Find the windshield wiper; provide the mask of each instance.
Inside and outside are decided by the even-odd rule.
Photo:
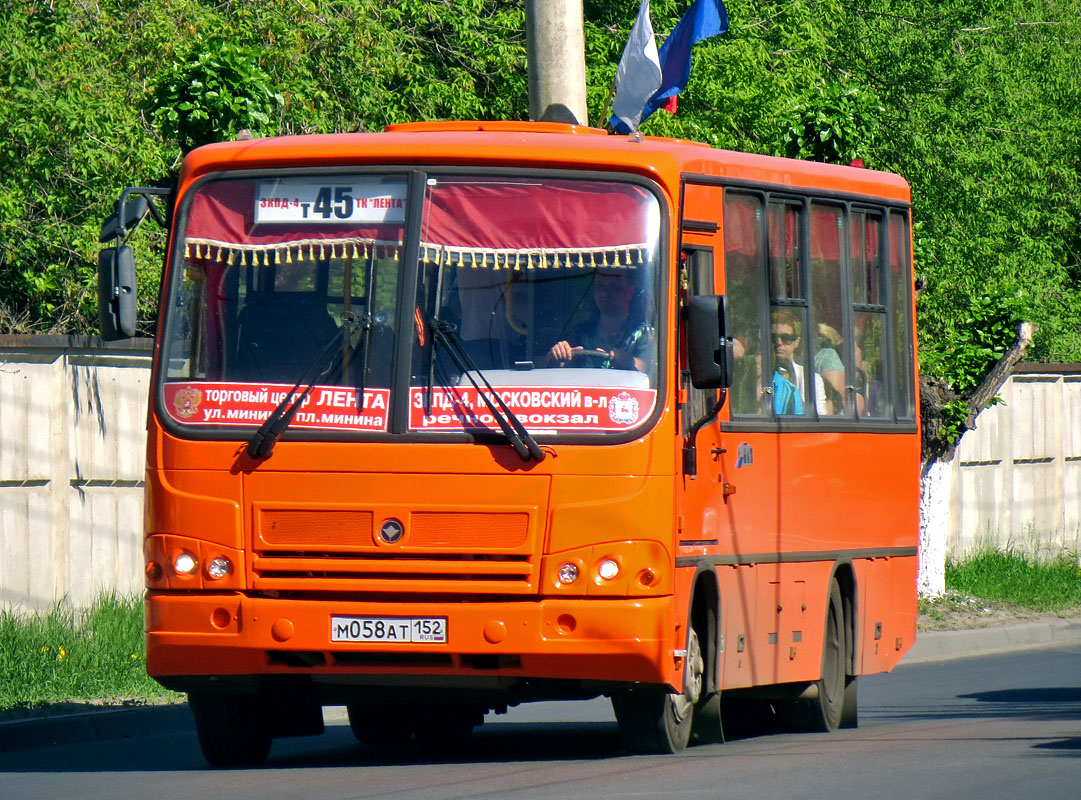
[[[297,382],[259,427],[249,441],[246,450],[252,459],[262,459],[270,456],[277,441],[292,421],[295,415],[320,379],[332,373],[343,361],[345,349],[340,338],[336,334],[326,344],[306,368]],[[361,359],[363,367],[367,362],[368,330],[371,326],[371,316],[366,314],[359,318],[343,315],[342,336],[348,335],[358,326],[364,331],[359,346],[363,351]],[[340,348],[335,358],[320,371],[320,366],[335,347]],[[363,383],[360,390],[363,404]]]
[[[514,448],[523,461],[534,460],[538,462],[543,461],[545,454],[517,417],[504,402],[475,363],[462,346],[454,325],[433,318],[429,325],[432,337],[432,351],[437,343],[442,344],[456,367],[466,376],[488,408],[506,438]],[[487,392],[482,391],[474,375],[479,377]]]

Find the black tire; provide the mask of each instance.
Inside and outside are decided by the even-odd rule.
[[[436,705],[418,709],[414,721],[414,730],[418,746],[431,753],[455,752],[463,748],[471,738],[474,728],[483,723],[484,711],[478,708],[469,706],[443,706]]]
[[[773,704],[768,699],[757,697],[749,697],[744,693],[736,691],[726,693],[723,699],[721,711],[722,728],[726,741],[773,734],[778,731],[778,718]]]
[[[655,687],[620,692],[612,695],[612,702],[620,732],[626,747],[633,752],[670,754],[682,751],[690,740],[696,706],[701,697],[704,680],[704,661],[696,632],[692,627],[688,639],[684,693],[677,695]]]
[[[724,743],[725,739],[721,712],[722,700],[721,693],[717,691],[707,695],[700,700],[695,709],[692,724],[692,732],[691,739],[694,744]]]
[[[204,757],[211,767],[257,766],[264,763],[269,753],[272,739],[265,711],[256,695],[193,692],[188,695],[188,702],[194,716],[197,735]]]
[[[346,707],[351,730],[358,742],[373,747],[391,749],[409,744],[413,731],[413,708],[405,705],[365,705],[353,704]]]
[[[822,659],[821,677],[813,684],[810,696],[793,701],[788,717],[789,727],[794,730],[809,732],[831,732],[840,727],[845,718],[846,682],[846,623],[841,591],[835,579],[831,583],[825,624]]]
[[[847,676],[845,684],[843,712],[840,727],[845,729],[858,727],[858,680],[857,676]]]

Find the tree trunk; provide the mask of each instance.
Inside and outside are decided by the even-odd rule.
[[[921,375],[921,417],[923,429],[923,461],[921,470],[920,543],[918,588],[922,597],[940,597],[945,591],[945,563],[948,547],[953,490],[953,462],[960,439],[967,430],[974,429],[976,417],[991,404],[1015,365],[1022,360],[1036,330],[1034,323],[1020,323],[1015,343],[992,368],[976,389],[966,396],[959,396],[946,380]],[[952,441],[947,440],[950,418],[944,413],[949,404],[961,401],[967,405],[964,428]]]

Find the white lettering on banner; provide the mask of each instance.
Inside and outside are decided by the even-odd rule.
[[[513,387],[497,387],[480,395],[473,387],[441,388],[430,392],[431,414],[424,414],[428,391],[422,387],[412,387],[409,401],[412,430],[452,431],[487,430],[497,432],[500,428],[488,404],[500,400],[528,427],[556,432],[629,430],[651,416],[656,405],[656,390],[618,387]],[[165,385],[165,410],[178,424],[251,426],[261,424],[284,399],[296,399],[291,386],[202,382],[170,382]],[[362,395],[355,389],[320,385],[304,396],[291,424],[296,428],[382,432],[387,430],[390,390],[384,388],[366,389]]]
[[[631,428],[652,413],[656,398],[656,390],[615,387],[575,387],[564,389],[532,387],[494,387],[496,393],[524,425],[559,431],[617,431]],[[411,428],[425,430],[466,430],[482,428],[498,431],[498,425],[484,402],[485,397],[497,406],[496,397],[485,389],[479,396],[475,389],[466,387],[432,390],[430,397],[426,389],[413,387],[411,401]],[[582,409],[608,410],[608,414],[580,413]],[[424,415],[424,407],[429,400],[432,413]]]
[[[230,384],[219,382],[191,382],[187,383],[167,383],[165,387],[165,408],[172,418],[182,424],[249,425],[262,423],[278,405],[288,398],[295,401],[297,397],[290,386]],[[364,431],[386,431],[389,389],[366,389],[362,398],[357,390],[337,387],[315,387],[301,402],[291,424],[297,428],[330,429]]]

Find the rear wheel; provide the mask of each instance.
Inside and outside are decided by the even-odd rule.
[[[835,579],[831,583],[824,635],[821,676],[802,697],[794,701],[789,710],[789,727],[796,730],[812,732],[828,732],[837,729],[845,720],[844,709],[846,697],[846,675],[845,618],[841,590]],[[855,691],[852,683],[851,695]]]
[[[268,756],[272,739],[266,715],[257,695],[194,692],[189,694],[188,701],[194,716],[196,730],[202,751],[207,762],[214,767],[251,766],[262,764]]]
[[[692,627],[688,640],[683,693],[676,695],[659,688],[631,690],[612,695],[612,702],[621,735],[628,749],[641,753],[674,753],[684,750],[690,738],[695,709],[702,693],[704,678],[704,660],[696,631]]]

